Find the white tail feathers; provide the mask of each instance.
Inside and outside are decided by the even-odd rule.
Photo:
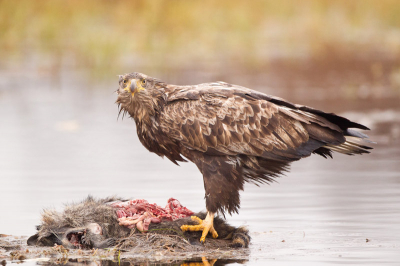
[[[324,147],[333,151],[348,155],[360,154],[367,153],[371,153],[367,150],[372,149],[372,148],[362,144],[365,142],[374,143],[371,141],[369,141],[363,138],[361,138],[357,136],[346,136],[346,141],[343,143],[339,145],[335,145],[329,144],[324,146]]]

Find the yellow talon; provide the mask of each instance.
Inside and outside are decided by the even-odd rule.
[[[181,228],[182,231],[203,231],[200,240],[200,242],[205,242],[205,239],[209,231],[211,233],[213,238],[217,238],[218,237],[218,233],[216,231],[213,226],[214,213],[212,213],[208,212],[206,218],[203,220],[195,216],[190,217],[192,220],[198,223],[198,225],[182,225]]]
[[[210,262],[204,257],[202,257],[202,262],[194,262],[184,263],[179,266],[213,266],[217,260],[217,259],[210,260],[212,261]]]

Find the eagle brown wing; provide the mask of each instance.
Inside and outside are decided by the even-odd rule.
[[[181,150],[187,158],[195,163],[203,175],[207,210],[213,212],[219,211],[231,213],[237,212],[240,204],[239,190],[243,190],[244,182],[263,183],[273,182],[274,178],[286,171],[290,162],[308,156],[312,153],[317,153],[325,157],[330,156],[332,150],[347,154],[364,153],[368,147],[346,140],[347,137],[362,138],[367,137],[361,133],[349,131],[349,127],[364,127],[341,117],[303,106],[294,105],[281,99],[272,97],[249,89],[225,83],[211,83],[194,86],[177,86],[169,85],[164,88],[164,92],[167,97],[167,103],[164,108],[159,121],[162,132],[185,149]]]
[[[342,129],[338,125],[319,115],[277,104],[253,95],[254,91],[244,88],[224,83],[210,83],[196,86],[179,87],[170,85],[166,90],[168,98],[168,103],[165,107],[161,121],[161,126],[164,133],[173,138],[189,149],[215,155],[247,155],[282,161],[293,161],[309,155],[316,150],[327,145],[340,145],[346,141]]]

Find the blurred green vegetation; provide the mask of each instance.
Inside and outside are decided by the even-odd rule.
[[[266,60],[274,56],[299,56],[314,57],[323,55],[335,47],[345,50],[357,51],[360,47],[364,53],[376,52],[398,56],[400,52],[400,1],[396,0],[342,0],[328,1],[316,0],[294,1],[213,1],[209,0],[201,1],[162,0],[136,1],[74,0],[70,1],[46,0],[1,0],[0,5],[0,52],[2,58],[12,57],[17,58],[32,52],[46,54],[59,60],[63,58],[74,59],[75,63],[96,67],[125,64],[131,60],[150,65],[152,60],[169,60],[171,64],[185,64],[188,58],[195,60],[215,60],[240,57],[245,64],[257,64],[258,59]]]
[[[143,72],[174,71],[181,69],[206,70],[213,73],[232,68],[244,69],[249,72],[259,69],[275,69],[271,76],[280,76],[282,81],[278,86],[291,87],[286,76],[291,75],[292,79],[317,80],[318,76],[326,75],[325,79],[310,86],[319,86],[329,81],[335,60],[341,62],[336,64],[336,69],[345,73],[362,68],[367,78],[361,79],[354,73],[342,87],[350,97],[367,80],[376,87],[388,86],[400,96],[400,0],[308,0],[298,1],[280,0],[260,1],[206,0],[202,1],[184,0],[113,1],[109,0],[34,0],[0,0],[0,67],[7,68],[14,66],[18,68],[33,67],[46,72],[56,73],[65,68],[84,69],[101,76],[112,76],[134,70]],[[311,62],[314,68],[304,74],[304,62]],[[278,59],[285,61],[284,67],[274,62]],[[358,60],[359,64],[350,64],[351,60]],[[292,87],[300,86],[296,82]],[[335,80],[332,87],[337,85]]]

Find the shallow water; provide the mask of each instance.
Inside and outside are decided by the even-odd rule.
[[[0,92],[0,203],[0,233],[16,235],[30,235],[34,233],[42,209],[50,207],[62,209],[64,203],[81,200],[89,194],[98,197],[113,195],[130,198],[143,198],[161,205],[166,204],[168,198],[175,197],[191,210],[198,211],[205,209],[203,183],[201,175],[193,164],[187,162],[179,167],[148,152],[138,141],[133,121],[127,118],[117,121],[117,106],[113,104],[117,96],[112,93],[117,84],[96,84],[100,90],[87,89],[93,85],[75,78],[70,80],[68,76],[59,81],[33,79],[16,87],[2,86]],[[396,263],[400,258],[400,119],[400,104],[385,105],[380,102],[370,102],[366,108],[359,110],[339,109],[335,103],[328,104],[336,112],[340,111],[358,122],[364,123],[372,129],[371,138],[379,142],[371,155],[355,156],[334,155],[334,161],[315,156],[293,163],[291,172],[274,184],[261,186],[247,185],[243,193],[240,214],[227,217],[229,222],[236,225],[247,225],[253,236],[248,265],[266,264],[283,265],[293,262],[349,264],[367,264]],[[324,107],[328,103],[320,102],[318,107]]]

